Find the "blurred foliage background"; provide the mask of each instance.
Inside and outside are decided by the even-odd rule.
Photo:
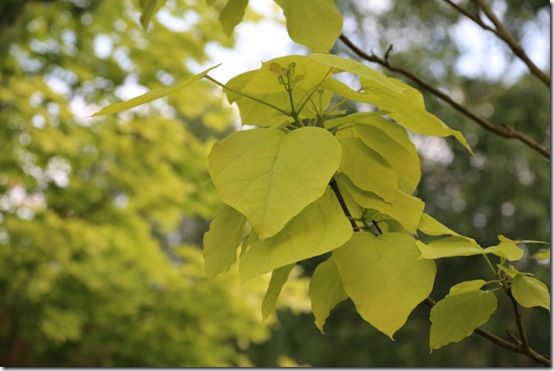
[[[165,7],[173,17],[187,20],[193,26],[175,31],[156,21],[146,34],[137,23],[139,15],[132,1],[86,0],[32,1],[2,0],[0,8],[0,262],[0,365],[10,366],[211,366],[234,365],[282,366],[302,364],[317,366],[448,366],[452,367],[535,366],[531,361],[475,336],[429,354],[427,343],[429,327],[427,306],[419,306],[393,342],[362,321],[350,302],[340,304],[330,316],[322,336],[313,324],[306,295],[306,279],[298,278],[286,286],[278,316],[263,324],[259,311],[267,279],[241,286],[234,271],[212,282],[206,281],[200,251],[202,235],[219,204],[206,170],[206,156],[213,142],[234,129],[236,119],[217,89],[201,83],[167,99],[112,118],[92,119],[74,113],[127,97],[126,86],[157,87],[187,78],[190,64],[207,62],[206,45],[211,41],[231,48],[234,43],[222,34],[216,12],[203,1],[169,0]],[[475,237],[484,246],[495,244],[498,233],[516,239],[550,240],[550,163],[527,146],[491,134],[426,94],[427,107],[454,128],[462,131],[476,152],[473,158],[451,140],[416,137],[424,173],[418,193],[426,202],[426,210],[458,232]],[[383,1],[378,9],[365,2],[339,0],[345,16],[345,34],[382,56],[389,44],[395,45],[391,60],[449,92],[466,105],[490,120],[515,127],[544,143],[549,143],[549,90],[524,69],[518,74],[509,73],[517,67],[506,47],[504,72],[482,61],[484,74],[467,77],[455,67],[466,54],[454,35],[462,17],[442,1],[412,0]],[[548,35],[549,7],[547,1],[496,1],[511,32],[520,40],[526,40],[524,31],[532,27]],[[479,258],[440,259],[434,296],[443,297],[453,283],[485,276],[487,268]],[[522,309],[532,346],[543,354],[550,354],[550,318],[547,311]],[[515,328],[510,304],[501,296],[499,310],[485,328],[502,336]],[[537,248],[531,245],[517,269],[534,272],[543,281],[550,282],[550,266],[530,258]],[[303,275],[310,275],[318,260],[312,259],[303,264]],[[339,42],[334,52],[348,55]]]

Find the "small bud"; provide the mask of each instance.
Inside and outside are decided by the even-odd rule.
[[[269,70],[274,73],[280,75],[282,71],[282,68],[280,64],[273,62],[269,64]]]

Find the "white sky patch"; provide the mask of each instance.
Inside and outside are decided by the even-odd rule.
[[[211,76],[224,83],[233,77],[246,71],[259,68],[262,62],[271,59],[289,54],[294,46],[282,22],[284,19],[282,13],[276,12],[272,2],[268,1],[249,2],[253,9],[268,18],[257,22],[242,22],[235,28],[234,33],[236,41],[235,46],[231,49],[225,48],[215,43],[208,43],[206,50],[211,60],[202,64],[190,63],[189,67],[195,74],[217,63],[223,63],[220,67],[210,72]]]

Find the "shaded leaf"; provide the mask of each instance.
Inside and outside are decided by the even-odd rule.
[[[393,218],[402,224],[406,231],[412,233],[416,231],[422,213],[424,208],[424,203],[419,198],[405,194],[405,193],[397,190],[396,195],[392,204],[385,201],[371,192],[360,190],[346,176],[342,175],[337,178],[344,186],[349,194],[357,204],[367,209],[374,209]]]
[[[282,9],[286,19],[288,33],[292,40],[308,47],[313,51],[320,52],[325,52],[331,49],[340,34],[342,30],[343,17],[336,7],[334,0],[313,0],[309,1],[287,0],[274,0]]]
[[[244,16],[245,10],[248,4],[248,0],[229,0],[225,6],[221,11],[219,19],[221,23],[224,32],[230,37],[233,32],[234,28],[241,22]]]
[[[475,280],[465,281],[457,284],[451,287],[448,295],[455,295],[470,291],[480,290],[487,282],[481,279],[477,279]]]
[[[145,30],[147,29],[152,17],[156,14],[161,7],[165,4],[166,0],[139,0],[139,4],[141,9],[140,23]]]
[[[273,237],[254,242],[250,248],[241,256],[239,266],[242,281],[246,281],[280,267],[289,264],[328,252],[345,243],[352,234],[352,228],[332,191],[328,189],[322,197],[309,206],[287,224],[283,230]]]
[[[235,262],[237,250],[245,234],[246,219],[237,211],[231,207],[223,204],[214,219],[210,224],[209,230],[204,234],[204,247],[203,252],[206,270],[208,278],[212,279],[217,275],[228,270],[231,265]]]
[[[332,309],[339,303],[347,298],[347,296],[342,285],[338,270],[332,257],[317,266],[311,278],[309,289],[312,309],[315,319],[315,323],[318,329],[323,333],[323,326]]]
[[[360,188],[367,191],[371,191],[386,201],[391,202],[395,199],[397,188],[397,178],[396,174],[381,157],[378,153],[370,149],[359,138],[346,138],[340,140],[342,151],[342,159],[340,165],[340,171],[348,176],[353,183]]]
[[[438,349],[443,346],[453,342],[457,342],[472,334],[475,329],[486,323],[497,307],[497,300],[495,294],[491,291],[472,290],[474,291],[465,291],[455,295],[449,295],[438,302],[431,310],[430,318],[431,322],[430,343],[431,350]]]
[[[271,277],[268,288],[263,300],[262,305],[262,316],[264,320],[274,311],[279,295],[291,272],[295,265],[296,264],[290,264],[279,268],[273,271]]]

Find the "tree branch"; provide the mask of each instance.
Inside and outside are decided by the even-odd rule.
[[[551,361],[547,358],[538,353],[531,348],[527,345],[523,347],[523,344],[514,343],[510,341],[508,341],[489,332],[478,328],[474,330],[474,333],[504,348],[510,350],[514,352],[523,354],[534,360],[536,362],[545,366],[551,367]],[[424,300],[424,301],[428,306],[433,307],[436,303],[436,301],[429,297]]]
[[[379,57],[373,53],[368,54],[355,45],[352,41],[345,36],[341,34],[339,38],[345,45],[350,50],[359,57],[369,62],[376,63],[391,71],[402,75],[411,80],[430,93],[470,119],[485,129],[505,138],[518,140],[522,142],[532,149],[536,151],[546,158],[550,160],[550,149],[542,145],[522,132],[504,125],[501,126],[494,124],[488,120],[481,117],[467,108],[453,100],[450,96],[436,88],[429,83],[423,80],[409,71],[391,64],[387,59]]]
[[[479,8],[483,11],[486,16],[494,25],[495,29],[488,27],[486,29],[492,32],[499,38],[505,42],[505,43],[520,60],[526,64],[532,74],[542,81],[546,86],[550,88],[550,76],[536,66],[515,39],[508,31],[500,20],[495,14],[489,4],[486,0],[474,0],[478,5]]]

